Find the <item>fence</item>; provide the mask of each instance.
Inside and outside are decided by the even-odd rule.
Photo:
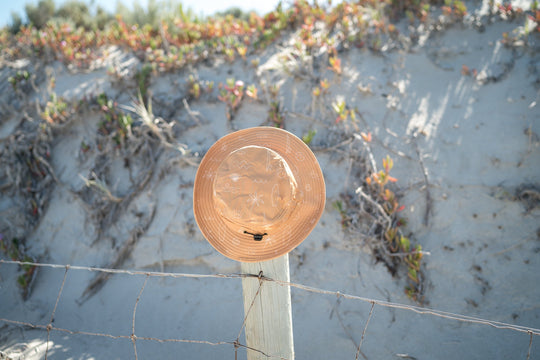
[[[127,339],[132,341],[134,358],[138,360],[137,342],[142,340],[163,343],[169,342],[202,344],[212,346],[227,345],[233,349],[235,358],[238,359],[238,349],[243,348],[258,352],[264,357],[283,359],[263,352],[257,349],[250,348],[239,341],[243,331],[248,313],[244,317],[241,327],[236,338],[231,341],[216,341],[184,339],[166,339],[153,337],[139,336],[135,334],[137,308],[146,286],[148,279],[152,277],[173,278],[194,278],[201,279],[205,278],[232,279],[252,278],[259,283],[259,289],[266,282],[274,282],[282,286],[288,286],[307,292],[369,303],[371,305],[354,358],[358,359],[361,354],[365,358],[361,351],[369,324],[376,306],[408,311],[427,316],[433,316],[448,320],[477,324],[498,329],[505,329],[529,335],[527,354],[527,360],[531,360],[531,350],[534,336],[540,336],[540,329],[517,325],[433,309],[374,299],[333,291],[318,288],[298,283],[278,281],[264,276],[264,274],[201,274],[154,272],[131,270],[110,269],[93,267],[52,264],[25,262],[0,259],[0,265],[24,265],[60,269],[65,269],[62,282],[57,295],[56,300],[47,324],[39,324],[11,319],[0,318],[0,322],[47,331],[47,341],[45,353],[45,360],[49,355],[49,345],[51,332],[60,332],[75,335],[102,337],[113,339]],[[103,274],[123,274],[144,277],[144,281],[138,293],[132,312],[131,334],[118,335],[61,328],[53,326],[53,322],[64,288],[68,272],[77,270],[95,272]],[[255,297],[259,295],[260,291],[256,292]],[[402,357],[411,358],[404,354]]]

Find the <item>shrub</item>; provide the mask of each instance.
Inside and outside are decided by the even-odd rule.
[[[54,0],[40,0],[37,5],[29,4],[25,4],[25,10],[29,23],[39,29],[43,27],[55,14],[55,5]]]
[[[76,27],[83,27],[87,29],[93,28],[93,20],[91,15],[90,15],[88,6],[84,2],[72,0],[63,4],[55,13],[55,17],[63,19],[68,19],[72,21]]]
[[[23,23],[21,16],[15,12],[11,12],[11,22],[9,25],[9,31],[13,34],[15,34],[19,32],[21,27],[22,27]]]

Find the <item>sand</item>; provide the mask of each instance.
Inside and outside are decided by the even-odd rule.
[[[98,150],[100,109],[83,109],[43,141],[50,146],[50,164],[58,181],[50,180],[38,222],[21,215],[21,195],[5,191],[0,199],[1,232],[25,238],[25,252],[40,263],[192,274],[239,274],[241,265],[216,253],[198,230],[192,211],[192,190],[198,162],[214,141],[236,129],[272,124],[267,120],[269,105],[265,84],[280,84],[278,100],[283,108],[285,129],[300,137],[312,130],[318,131],[310,144],[324,172],[328,203],[316,228],[304,242],[290,253],[291,282],[378,300],[423,307],[540,329],[539,191],[540,175],[540,63],[538,34],[529,37],[529,44],[503,45],[502,33],[517,28],[513,22],[481,17],[481,28],[469,20],[436,30],[418,29],[417,43],[398,38],[379,51],[353,48],[340,53],[343,75],[337,76],[328,69],[311,66],[319,60],[294,57],[293,31],[263,51],[234,62],[218,61],[166,74],[154,73],[150,81],[154,115],[165,120],[160,126],[172,147],[162,146],[146,127],[138,125],[139,140],[126,151],[109,146],[103,154]],[[72,268],[67,274],[52,326],[77,332],[107,334],[111,337],[51,331],[47,355],[54,359],[123,359],[135,357],[132,340],[133,311],[136,303],[135,334],[140,337],[221,342],[234,342],[243,320],[241,279],[149,277],[137,303],[146,275],[115,274],[96,283],[97,273]],[[529,334],[375,305],[363,340],[360,359],[524,359],[540,357],[540,341],[536,335],[529,350]],[[363,160],[367,155],[359,132],[372,132],[371,150],[378,167],[388,153],[394,160],[395,189],[405,207],[406,233],[429,254],[423,258],[424,302],[419,304],[406,296],[407,273],[400,269],[394,277],[372,254],[363,234],[342,227],[340,213],[332,206],[336,201],[359,196],[355,190],[364,184]],[[3,146],[32,127],[31,113],[37,100],[43,107],[47,98],[46,73],[55,73],[55,93],[72,102],[104,93],[123,106],[130,106],[137,93],[129,79],[141,65],[134,55],[112,47],[103,64],[88,72],[74,71],[59,63],[47,64],[27,62],[12,64],[1,69],[2,80],[17,66],[39,70],[38,86],[20,101],[5,85],[1,91],[3,102],[13,106],[1,108],[0,141]],[[292,301],[295,350],[297,359],[354,359],[371,307],[371,303],[292,289]],[[66,269],[39,267],[26,301],[17,285],[18,265],[0,264],[0,318],[45,326],[49,324]],[[137,340],[136,348],[138,359],[233,359],[234,345]],[[0,321],[0,350],[11,359],[43,359],[47,348],[47,331]],[[259,100],[244,99],[231,121],[227,119],[225,104],[217,99],[217,89],[196,99],[188,96],[188,75],[216,84],[234,78],[259,87]],[[357,122],[336,122],[331,102],[343,99],[351,109],[357,109]],[[123,199],[118,204],[84,183],[94,172],[107,184],[113,196]],[[330,80],[330,89],[321,100],[313,99],[312,90],[324,77]],[[106,71],[112,64],[121,70],[121,79],[116,79]],[[465,64],[476,76],[461,73]],[[83,152],[82,142],[91,146]],[[251,59],[260,59],[254,68]]]

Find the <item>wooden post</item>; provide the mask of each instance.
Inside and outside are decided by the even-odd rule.
[[[246,343],[248,347],[262,351],[265,355],[275,356],[290,360],[294,360],[294,352],[290,287],[267,281],[263,282],[259,293],[255,299],[259,286],[259,280],[253,277],[242,279],[244,306],[246,317],[245,331]],[[290,282],[288,254],[276,259],[255,263],[241,263],[242,273],[258,275],[262,271],[264,277]],[[247,360],[268,359],[262,353],[247,349]]]

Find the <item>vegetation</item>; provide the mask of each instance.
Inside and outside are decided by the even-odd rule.
[[[239,107],[244,96],[244,82],[240,80],[237,81],[233,78],[228,78],[225,85],[221,83],[218,86],[220,95],[219,93],[218,99],[223,102],[227,105],[227,111],[226,115],[228,120],[231,120]]]
[[[412,245],[410,239],[404,235],[401,229],[406,223],[404,218],[399,217],[398,213],[404,210],[405,206],[399,204],[397,197],[393,191],[389,189],[388,184],[397,182],[396,178],[390,176],[390,171],[393,166],[393,161],[388,155],[382,160],[383,169],[373,173],[364,180],[369,188],[370,187],[389,220],[384,229],[384,245],[391,254],[398,254],[407,267],[407,271],[409,282],[405,290],[407,295],[416,301],[422,302],[423,291],[422,286],[421,260],[423,255],[421,245]],[[368,140],[363,136],[364,141]]]
[[[14,238],[10,241],[6,241],[0,233],[0,252],[8,256],[11,260],[29,263],[33,263],[34,259],[24,253],[23,247],[20,241],[16,238]],[[24,264],[19,267],[22,272],[17,278],[17,283],[22,290],[23,298],[26,299],[29,293],[31,284],[35,276],[37,268],[34,265]]]
[[[17,71],[15,75],[8,78],[8,82],[12,85],[13,90],[17,90],[18,87],[25,84],[29,81],[30,75],[28,71],[24,70],[25,71]]]
[[[103,120],[99,124],[98,132],[104,136],[111,136],[118,148],[123,144],[124,144],[127,136],[131,129],[133,121],[130,115],[120,110],[117,103],[107,97],[107,95],[102,93],[97,97],[96,101],[99,106],[103,116]],[[104,146],[100,143],[98,143],[98,148],[103,148]]]
[[[36,4],[26,4],[26,23],[14,14],[9,28],[4,28],[0,33],[0,50],[6,50],[5,59],[11,59],[30,56],[46,56],[85,68],[99,56],[99,48],[105,44],[114,44],[134,50],[143,60],[156,65],[156,70],[165,71],[176,69],[204,60],[215,55],[222,55],[231,62],[238,56],[243,59],[259,49],[264,48],[280,36],[284,30],[294,27],[301,29],[297,47],[306,53],[311,54],[317,49],[327,49],[328,68],[339,76],[343,70],[336,44],[340,42],[342,48],[365,47],[378,51],[385,40],[397,36],[398,31],[391,20],[405,16],[412,22],[426,22],[430,15],[431,4],[439,1],[418,0],[402,1],[389,0],[383,1],[364,0],[356,2],[343,2],[333,6],[312,5],[304,0],[295,1],[294,5],[285,10],[280,3],[275,10],[263,16],[234,9],[206,18],[197,17],[193,12],[173,0],[150,0],[146,9],[136,1],[131,9],[119,2],[115,17],[98,6],[94,9],[81,0],[71,0],[57,7],[53,0],[41,0]],[[520,36],[538,31],[539,10],[533,6],[527,12],[504,5],[496,9],[503,17],[525,15],[532,20],[525,22],[525,29]],[[441,12],[450,20],[460,19],[468,13],[465,5],[460,0],[446,0]],[[323,23],[325,30],[315,37],[315,27],[316,23]]]
[[[436,24],[443,26],[462,19],[468,13],[464,3],[458,0],[446,0],[436,11],[432,5],[442,1],[432,0],[364,0],[321,5],[299,0],[287,8],[280,4],[269,14],[246,13],[236,8],[204,18],[200,17],[173,0],[150,0],[146,9],[136,2],[131,9],[119,1],[115,15],[79,0],[72,0],[57,6],[53,0],[41,0],[25,7],[27,21],[13,13],[10,26],[0,30],[0,62],[35,57],[45,62],[60,61],[71,68],[90,69],[107,54],[107,49],[114,46],[132,54],[140,60],[140,65],[128,79],[138,95],[131,108],[123,106],[103,93],[83,101],[99,114],[98,141],[81,141],[80,154],[95,154],[105,165],[111,149],[119,153],[133,151],[145,152],[148,162],[156,163],[155,150],[160,146],[166,146],[187,154],[186,150],[174,142],[172,125],[152,114],[151,79],[159,74],[187,68],[190,75],[186,77],[184,106],[195,120],[197,113],[190,111],[188,101],[199,101],[201,97],[224,102],[227,120],[232,121],[244,101],[257,101],[267,108],[267,124],[281,128],[286,127],[287,115],[278,84],[246,84],[243,80],[232,77],[217,85],[217,95],[213,92],[214,82],[200,80],[191,67],[205,61],[219,60],[229,62],[239,61],[246,67],[258,67],[260,54],[286,33],[293,33],[293,51],[282,59],[282,65],[289,76],[308,78],[312,87],[306,90],[320,110],[320,116],[328,125],[346,132],[350,124],[358,131],[368,154],[373,134],[359,131],[360,113],[343,97],[330,98],[332,85],[338,84],[347,74],[342,52],[352,48],[364,48],[377,52],[400,35],[396,20],[403,19],[411,25],[426,25],[442,17],[444,21]],[[393,187],[397,180],[390,175],[394,160],[387,156],[378,172],[373,160],[365,181],[356,201],[368,202],[367,213],[379,222],[372,235],[378,241],[373,251],[379,259],[383,259],[392,273],[399,267],[405,267],[408,279],[406,294],[416,301],[423,302],[422,248],[402,232],[406,221],[399,214],[404,210]],[[50,91],[44,109],[39,109],[34,144],[30,147],[11,139],[17,151],[9,156],[5,169],[18,166],[21,182],[13,184],[15,189],[26,189],[25,197],[29,214],[36,223],[46,198],[41,195],[43,182],[51,183],[55,176],[47,162],[52,130],[69,122],[77,107],[53,93],[54,78],[50,78]],[[132,193],[115,196],[107,186],[107,175],[103,164],[102,169],[83,179],[88,188],[100,194],[84,193],[85,200],[101,210],[100,226],[105,228],[116,221],[114,210],[129,203],[135,193],[144,187],[152,172],[151,168],[140,182],[133,185]],[[525,21],[517,32],[501,34],[504,46],[513,46],[518,42],[526,42],[529,36],[540,31],[540,10],[535,0],[529,10],[514,9],[511,5],[505,4],[494,7],[494,15]],[[348,198],[334,202],[344,228],[352,229],[356,221],[358,204]],[[19,69],[7,79],[15,93],[30,86],[36,75],[29,69]],[[16,260],[26,261],[20,243],[0,241],[0,249]],[[19,283],[26,290],[33,274],[32,268],[23,268],[24,273]],[[317,131],[311,130],[303,136],[303,141],[311,146]],[[462,75],[476,77],[477,71],[463,64]],[[320,72],[314,77],[315,66]]]

